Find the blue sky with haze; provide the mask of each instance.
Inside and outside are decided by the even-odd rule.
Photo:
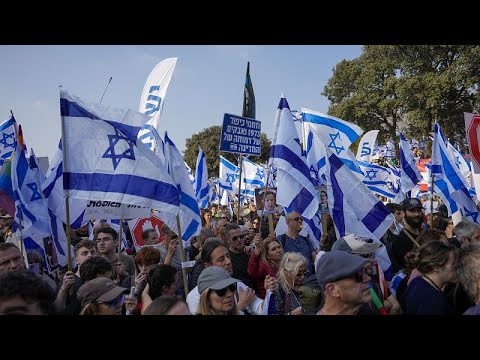
[[[59,108],[59,85],[88,101],[99,102],[110,77],[113,78],[101,104],[137,110],[143,88],[149,74],[159,61],[169,57],[179,57],[166,97],[161,120],[161,133],[166,130],[179,149],[184,151],[186,138],[212,125],[221,125],[224,113],[241,115],[243,102],[243,91],[247,61],[251,63],[250,70],[256,101],[256,118],[262,122],[262,130],[271,139],[275,114],[281,92],[285,93],[291,109],[306,107],[326,113],[329,105],[327,98],[321,95],[335,65],[345,59],[350,60],[361,55],[361,45],[311,45],[303,46],[243,45],[219,46],[155,45],[151,46],[127,45],[85,45],[27,46],[1,45],[0,50],[0,122],[8,119],[12,109],[18,123],[22,125],[26,144],[34,149],[37,156],[48,156],[51,160],[61,135]]]

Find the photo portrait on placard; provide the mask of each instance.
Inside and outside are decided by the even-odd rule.
[[[317,188],[317,192],[319,199],[320,206],[319,207],[319,211],[322,213],[328,213],[328,198],[326,185],[322,185],[318,187]]]
[[[275,208],[277,207],[276,200],[276,196],[277,188],[268,188],[266,195],[265,194],[265,188],[255,188],[255,199],[257,211],[260,216],[262,213],[258,210],[263,210],[263,216],[266,215],[275,213]],[[262,203],[265,196],[265,204]]]

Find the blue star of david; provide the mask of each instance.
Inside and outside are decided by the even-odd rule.
[[[36,183],[29,183],[25,185],[32,190],[32,196],[30,200],[30,201],[34,201],[42,198],[39,192],[38,187]]]
[[[16,142],[14,137],[14,133],[13,132],[10,134],[2,133],[2,139],[0,139],[0,143],[5,147],[3,148],[12,147],[14,150]],[[9,144],[7,141],[10,137],[12,140],[11,144],[10,142]]]
[[[264,177],[264,171],[260,169],[257,169],[257,171],[255,175],[259,177],[262,181]]]
[[[470,217],[475,221],[473,222],[477,222],[479,214],[478,212],[470,212],[468,209],[464,208],[466,217]]]
[[[309,170],[310,170],[311,176],[313,178],[317,180],[318,183],[319,179],[318,172],[313,166],[314,165],[312,165]]]
[[[228,174],[228,173],[226,174],[227,176],[226,182],[230,184],[231,186],[234,181],[235,183],[235,175],[234,173]]]
[[[106,151],[101,158],[111,158],[115,170],[121,159],[126,159],[135,160],[135,156],[133,148],[133,142],[129,140],[129,139],[125,137],[115,128],[115,135],[108,135],[109,142],[109,146]],[[115,154],[115,145],[117,145],[120,140],[126,141],[129,146],[129,148],[120,154]]]
[[[460,159],[459,161],[460,156],[456,156],[456,163],[460,168],[461,163]]]
[[[344,149],[343,145],[340,147],[337,146],[335,142],[337,139],[341,141],[340,133],[338,132],[335,134],[329,134],[330,137],[332,141],[329,143],[328,147],[331,148],[335,149],[336,153],[336,155],[339,155]]]
[[[371,180],[376,177],[377,170],[376,170],[371,169],[366,171],[366,175],[365,176],[370,180]]]

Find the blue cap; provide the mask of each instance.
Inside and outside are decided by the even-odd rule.
[[[331,251],[324,254],[318,261],[316,271],[317,280],[322,289],[325,289],[326,284],[329,283],[346,278],[360,270],[368,263],[368,259],[342,251]]]

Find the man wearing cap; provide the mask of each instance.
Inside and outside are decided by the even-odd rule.
[[[119,286],[116,286],[111,279],[104,277],[98,277],[87,282],[81,286],[77,293],[77,299],[80,301],[82,308],[80,315],[122,315],[122,309],[125,299],[124,295],[129,293],[129,290]],[[133,310],[136,305],[136,298],[132,297],[135,306],[128,306],[129,310]]]
[[[323,291],[325,301],[317,315],[356,315],[360,313],[360,309],[369,309],[361,306],[365,304],[369,304],[372,300],[370,293],[369,286],[370,277],[366,273],[365,266],[368,262],[368,259],[341,251],[335,251],[333,250],[322,255],[317,264],[316,273],[318,282]],[[369,314],[374,314],[370,310]]]
[[[402,209],[404,213],[404,226],[402,230],[398,235],[394,236],[391,246],[388,250],[394,273],[395,273],[404,268],[405,264],[404,255],[411,251],[412,251],[418,242],[416,240],[420,233],[423,222],[423,209],[421,201],[415,198],[407,198],[402,203]]]

